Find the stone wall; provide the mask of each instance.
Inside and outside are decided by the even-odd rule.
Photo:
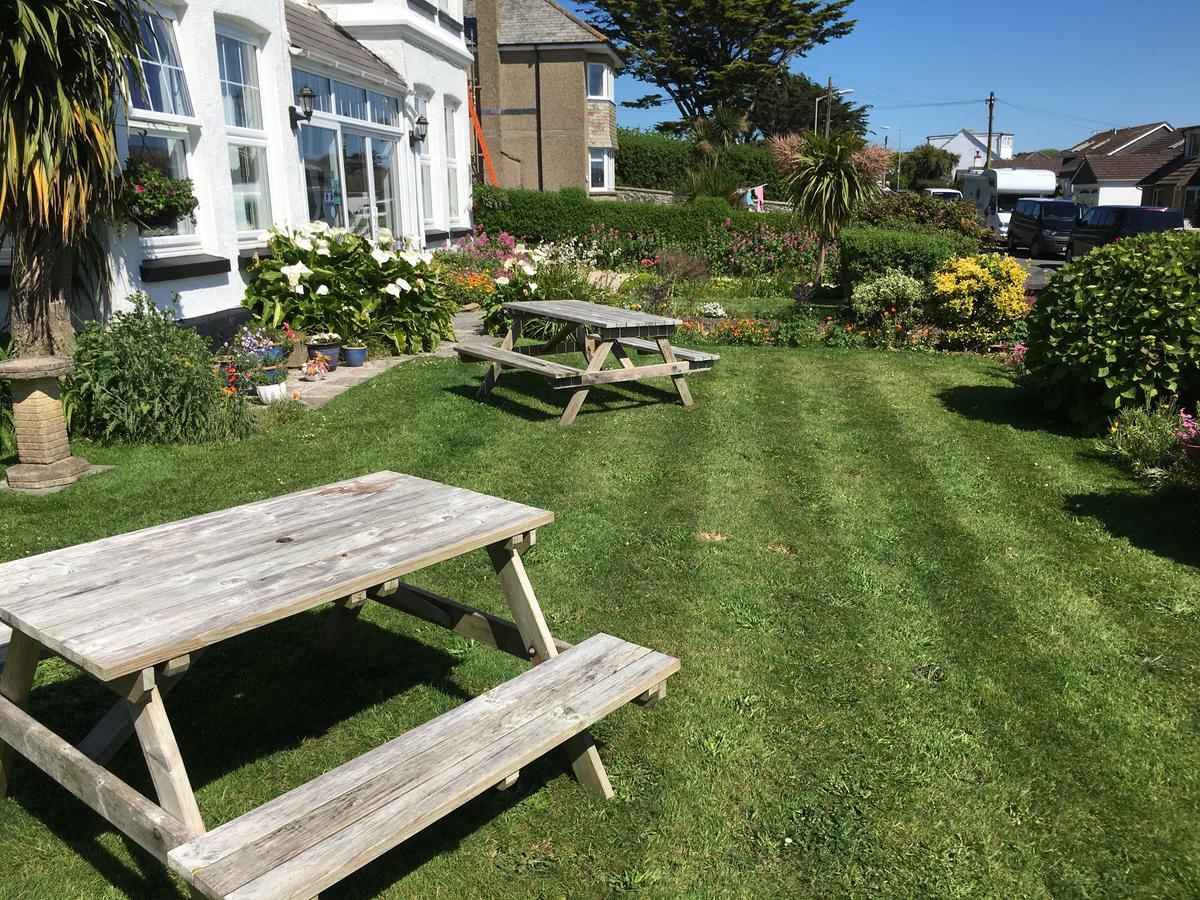
[[[633,202],[648,203],[656,205],[681,205],[686,202],[686,198],[679,194],[662,190],[617,186],[614,199],[627,202]],[[791,207],[786,203],[778,201],[764,201],[764,210],[770,212],[790,212]]]

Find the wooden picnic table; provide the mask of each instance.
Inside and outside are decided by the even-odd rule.
[[[559,422],[565,427],[574,421],[592,386],[670,376],[683,405],[690,406],[694,403],[684,377],[692,373],[709,370],[719,358],[717,354],[672,347],[670,340],[682,320],[628,309],[573,300],[559,301],[523,301],[506,303],[503,308],[513,316],[513,325],[498,347],[471,343],[458,346],[459,358],[491,362],[477,396],[483,397],[490,393],[504,368],[522,369],[549,379],[556,389],[575,389]],[[525,322],[533,317],[559,322],[562,326],[550,340],[537,345],[517,346]],[[537,357],[582,351],[588,364],[582,369]],[[636,355],[649,352],[661,356],[662,362],[639,366]],[[603,370],[610,353],[620,363],[620,368]]]
[[[552,512],[394,472],[382,472],[0,564],[0,621],[11,629],[0,679],[0,798],[8,792],[15,752],[26,758],[185,879],[196,893],[209,897],[309,898],[484,791],[513,784],[520,769],[555,746],[566,745],[580,783],[606,798],[613,792],[587,727],[630,700],[647,706],[665,695],[665,679],[679,668],[672,658],[601,633],[575,646],[552,638],[521,559]],[[538,664],[503,685],[207,833],[163,700],[206,649],[228,638],[333,602],[316,643],[319,653],[331,653],[369,599],[413,615]],[[120,698],[77,747],[61,739],[26,711],[39,659],[56,654],[113,690]],[[514,622],[400,581],[420,569],[477,550],[486,550]],[[103,767],[132,734],[141,746],[159,802],[149,800]]]

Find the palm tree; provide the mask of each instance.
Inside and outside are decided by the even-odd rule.
[[[140,0],[8,0],[0,5],[0,163],[0,229],[12,240],[13,262],[9,302],[11,330],[16,354],[26,356],[65,351],[73,336],[68,308],[76,273],[99,265],[105,258],[97,228],[112,215],[120,187],[120,168],[114,129],[116,105],[124,94],[127,62],[138,70],[138,13],[144,8]]]
[[[747,114],[737,112],[729,107],[719,104],[709,116],[703,116],[693,119],[690,124],[690,136],[696,153],[712,168],[716,168],[719,163],[721,154],[749,130]]]
[[[852,219],[858,207],[878,191],[878,185],[864,176],[856,157],[857,145],[837,138],[826,139],[814,133],[804,135],[803,146],[789,157],[780,161],[794,214],[799,223],[817,235],[819,250],[814,279],[814,288],[820,285],[824,270],[827,246]]]

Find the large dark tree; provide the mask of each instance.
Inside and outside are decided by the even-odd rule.
[[[943,187],[949,184],[952,170],[959,160],[959,156],[946,150],[935,147],[929,144],[921,144],[904,153],[900,166],[902,179],[905,185],[912,189],[918,189],[926,187]]]
[[[685,121],[707,116],[721,105],[746,111],[766,85],[787,77],[789,63],[815,46],[850,33],[855,23],[845,18],[849,0],[626,0],[592,0],[584,5],[592,24],[608,36],[626,61],[626,72],[659,88],[662,93],[651,94],[624,105],[649,109],[672,101]]]
[[[751,128],[764,137],[814,130],[814,108],[819,111],[818,131],[824,128],[827,87],[814,82],[802,74],[791,73],[762,85],[748,114]],[[855,105],[837,94],[835,86],[831,116],[831,133],[848,134],[864,137],[866,133],[868,107]],[[822,98],[820,104],[816,103],[818,97]]]

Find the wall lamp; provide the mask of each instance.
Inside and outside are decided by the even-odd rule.
[[[410,146],[415,147],[419,144],[423,144],[427,137],[429,123],[425,116],[421,115],[414,122],[413,129],[410,133]]]
[[[300,103],[300,107],[291,106],[289,110],[292,130],[296,129],[300,121],[310,122],[313,114],[315,94],[307,84],[302,87],[297,96]]]

